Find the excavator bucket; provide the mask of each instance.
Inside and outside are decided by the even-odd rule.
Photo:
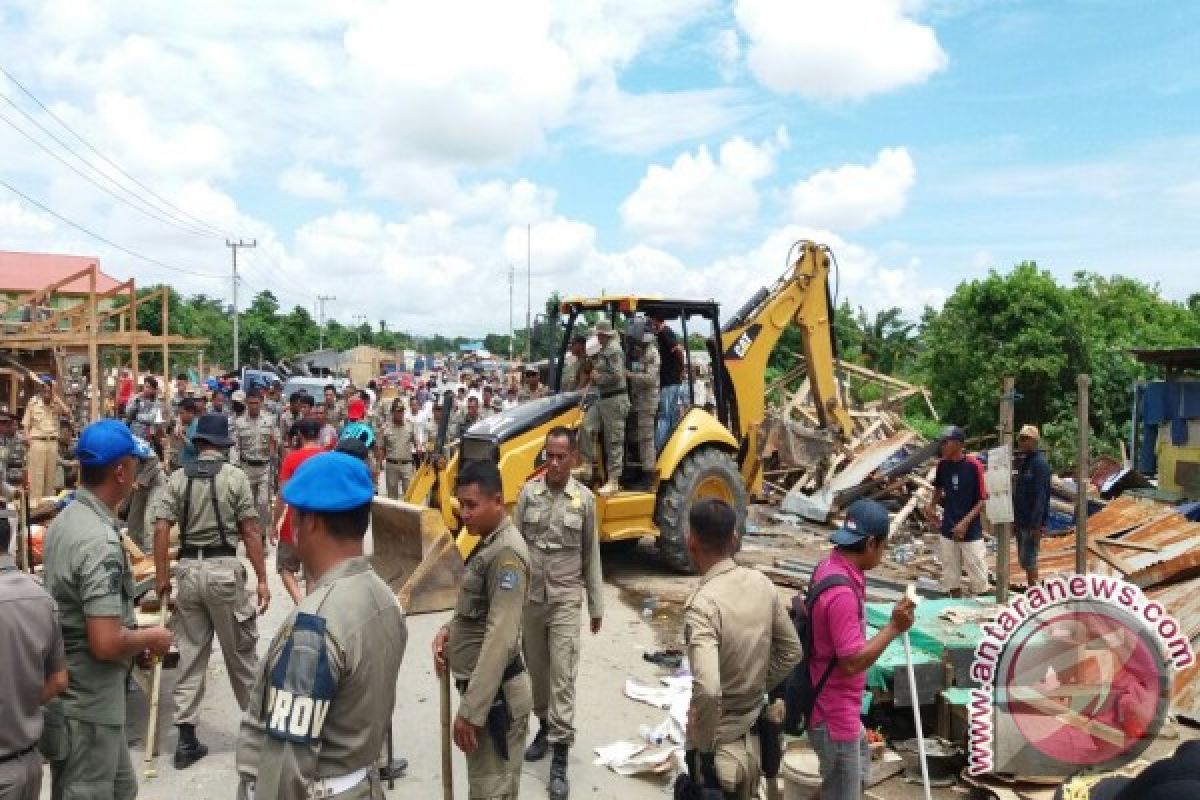
[[[371,523],[374,549],[371,563],[376,572],[392,589],[407,614],[419,614],[452,609],[464,574],[464,564],[453,533],[447,528],[440,513],[435,509],[379,497],[372,501]]]

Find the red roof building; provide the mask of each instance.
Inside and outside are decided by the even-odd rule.
[[[97,257],[54,254],[0,251],[0,294],[13,296],[35,292],[93,264],[100,265]],[[85,295],[89,289],[89,278],[85,276],[56,289],[56,294],[68,294]],[[120,282],[102,272],[98,272],[95,291],[102,292],[115,288]]]

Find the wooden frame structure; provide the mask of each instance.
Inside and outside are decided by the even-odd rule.
[[[144,297],[138,298],[134,279],[129,279],[106,291],[97,292],[99,268],[97,262],[32,292],[19,296],[10,306],[29,309],[28,322],[0,321],[5,330],[0,339],[0,350],[43,351],[86,350],[92,384],[89,407],[89,418],[99,418],[102,381],[100,369],[101,348],[128,348],[136,381],[140,351],[160,348],[168,394],[171,386],[169,364],[171,348],[201,351],[208,343],[207,339],[169,335],[169,287],[163,286]],[[68,308],[51,311],[43,317],[44,306],[64,287],[80,279],[87,279],[88,289],[84,301]],[[158,334],[137,329],[136,308],[156,300],[161,303],[161,330]],[[128,294],[128,303],[122,307],[99,311],[99,302],[107,298],[115,298]],[[104,329],[111,320],[116,320],[117,330]]]

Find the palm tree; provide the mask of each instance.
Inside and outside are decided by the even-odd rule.
[[[894,307],[876,312],[873,318],[869,317],[865,309],[859,307],[858,322],[862,337],[862,358],[864,365],[878,372],[891,375],[900,364],[914,358],[916,351],[916,340],[912,333],[917,325],[904,319],[900,308]]]

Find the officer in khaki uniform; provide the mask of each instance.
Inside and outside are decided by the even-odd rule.
[[[597,322],[594,332],[601,345],[601,351],[592,358],[593,367],[590,387],[587,397],[589,403],[582,426],[583,436],[580,444],[582,476],[590,480],[594,459],[594,437],[600,435],[603,439],[608,480],[598,492],[602,494],[612,494],[618,491],[624,460],[625,432],[626,419],[630,406],[627,390],[625,358],[609,320],[603,318]]]
[[[278,446],[277,425],[275,418],[263,412],[261,395],[257,389],[252,389],[246,396],[246,412],[233,422],[235,445],[234,466],[240,466],[248,478],[260,521],[269,520],[270,480],[271,465],[275,458]]]
[[[132,541],[145,552],[151,550],[153,545],[153,533],[159,499],[166,486],[166,478],[163,472],[159,458],[147,445],[148,455],[140,460],[133,491],[130,497],[126,518],[127,532]]]
[[[391,420],[383,425],[381,437],[385,463],[385,483],[387,498],[398,499],[406,493],[413,476],[413,458],[416,445],[416,430],[413,421],[406,418],[406,407],[402,399],[396,397],[391,404]]]
[[[20,570],[7,552],[14,531],[5,524],[0,529],[0,641],[4,646],[5,667],[0,672],[0,797],[4,800],[39,800],[42,777],[42,761],[36,747],[43,730],[43,705],[67,688],[68,682],[63,641],[55,603],[33,576]]]
[[[522,755],[532,703],[530,681],[520,654],[521,621],[530,575],[528,552],[523,538],[506,514],[499,468],[490,461],[467,462],[459,471],[456,492],[463,522],[469,532],[482,538],[469,558],[452,620],[438,632],[433,643],[434,661],[439,674],[448,668],[462,697],[453,725],[454,742],[466,755],[470,800],[517,798],[519,790]]]
[[[138,793],[126,739],[126,679],[133,656],[146,651],[163,656],[171,646],[171,632],[157,626],[135,629],[133,573],[117,529],[115,511],[132,490],[139,459],[147,455],[145,444],[135,440],[126,426],[113,418],[89,424],[80,434],[75,453],[81,465],[81,483],[74,500],[56,517],[47,532],[44,556],[44,584],[58,607],[69,682],[63,696],[47,704],[40,748],[51,767],[53,800],[128,800]]]
[[[525,755],[527,761],[543,759],[549,745],[553,750],[548,796],[553,800],[564,800],[568,795],[567,767],[568,751],[574,741],[575,682],[579,663],[581,590],[586,593],[591,633],[599,632],[603,613],[601,562],[593,493],[569,475],[575,457],[571,430],[558,426],[547,433],[544,445],[546,473],[525,484],[516,505],[515,520],[528,546],[531,570],[529,592],[523,615],[523,650],[533,689],[533,709],[541,724]]]
[[[701,576],[701,584],[686,602],[684,636],[693,675],[693,686],[686,738],[687,759],[692,779],[711,788],[719,788],[726,796],[747,800],[755,799],[761,774],[761,746],[755,726],[763,710],[765,693],[776,688],[800,660],[801,648],[795,629],[773,584],[763,573],[735,564],[731,556],[736,549],[736,511],[721,500],[708,498],[695,502],[689,515],[688,553]]]
[[[394,705],[397,677],[407,638],[404,614],[390,588],[376,575],[362,549],[375,487],[363,461],[337,452],[315,455],[300,466],[282,490],[282,499],[292,507],[300,558],[314,585],[278,631],[260,664],[237,742],[236,765],[241,781],[238,798],[285,798],[328,797],[381,800],[384,796],[374,764],[381,751]]]
[[[547,395],[546,387],[540,384],[540,374],[537,369],[533,367],[525,368],[523,375],[524,379],[519,388],[517,396],[518,403],[524,403],[544,397]]]
[[[632,396],[632,404],[636,418],[636,437],[638,445],[640,466],[646,480],[650,479],[656,465],[655,431],[656,415],[659,399],[660,369],[661,362],[654,334],[648,332],[643,335],[637,357],[627,374]]]
[[[54,382],[48,378],[43,380],[40,394],[31,398],[27,404],[22,423],[29,448],[28,454],[29,490],[30,497],[35,503],[38,499],[56,494],[58,469],[60,428],[59,413],[70,413],[63,401],[54,394]]]
[[[224,453],[232,444],[225,415],[208,413],[199,419],[193,440],[200,452],[196,461],[172,475],[158,505],[154,553],[159,597],[168,597],[173,587],[169,566],[168,546],[171,525],[178,522],[180,546],[174,578],[178,585],[173,626],[179,642],[180,659],[177,685],[174,693],[175,723],[180,732],[173,763],[177,769],[184,769],[207,754],[207,747],[196,738],[195,725],[202,703],[214,632],[219,640],[235,698],[243,711],[247,707],[254,675],[257,634],[256,616],[267,608],[269,596],[257,508],[246,473],[224,461]],[[257,610],[254,597],[246,588],[246,569],[237,556],[236,542],[239,535],[257,577]]]

